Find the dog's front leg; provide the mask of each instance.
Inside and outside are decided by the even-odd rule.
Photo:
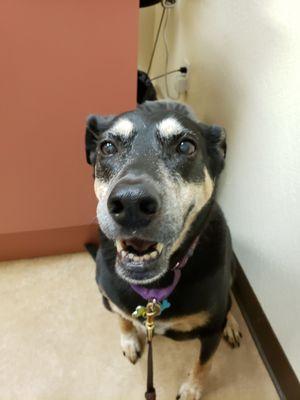
[[[138,336],[137,330],[131,321],[120,316],[119,317],[119,322],[121,333],[121,346],[123,353],[123,355],[127,357],[134,365],[140,356],[141,356],[142,348],[141,342]]]
[[[190,373],[187,380],[182,384],[179,390],[178,396],[175,398],[178,400],[198,400],[201,398],[206,378],[209,373],[211,367],[212,361],[212,357],[219,344],[222,335],[221,332],[210,336],[206,336],[200,339],[201,341],[201,347],[200,356]]]

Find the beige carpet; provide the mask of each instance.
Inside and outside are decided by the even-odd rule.
[[[104,309],[94,278],[94,263],[86,253],[0,263],[0,400],[140,400],[144,398],[146,363],[145,355],[134,367],[125,359],[120,351],[118,326],[115,316]],[[213,367],[203,400],[266,400],[279,399],[239,313],[235,311],[235,315],[240,322],[243,334],[242,346],[238,349],[233,350],[223,341],[215,356]],[[184,342],[175,342],[162,337],[156,337],[154,343],[155,381],[159,400],[174,400],[179,386],[198,355],[199,347],[198,341]]]

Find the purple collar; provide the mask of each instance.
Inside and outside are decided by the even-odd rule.
[[[169,296],[173,291],[177,285],[181,277],[181,271],[187,263],[188,259],[192,256],[197,245],[199,240],[199,234],[194,240],[188,250],[185,256],[179,261],[176,264],[173,268],[174,274],[173,282],[169,286],[162,288],[148,288],[135,284],[131,284],[131,288],[143,298],[148,301],[155,299],[159,302],[161,302]]]

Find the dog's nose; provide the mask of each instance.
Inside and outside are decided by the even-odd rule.
[[[108,209],[114,220],[119,224],[125,227],[132,228],[137,228],[146,226],[156,217],[160,209],[161,202],[158,194],[154,186],[147,182],[131,181],[124,180],[119,182],[112,191],[108,199]]]

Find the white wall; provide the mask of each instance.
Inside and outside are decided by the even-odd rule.
[[[190,88],[186,101],[193,106],[200,118],[209,123],[219,123],[227,129],[228,151],[227,166],[220,185],[219,198],[231,229],[236,252],[272,326],[296,372],[300,377],[300,300],[299,296],[300,288],[300,214],[299,210],[300,196],[300,95],[300,25],[297,20],[300,14],[299,0],[218,0],[180,0],[176,9],[171,11],[167,35],[172,55],[169,68],[177,67],[186,56],[191,63]],[[160,41],[152,76],[163,72],[164,50]],[[161,12],[160,8],[156,7],[156,26]],[[144,54],[151,49],[141,48]]]

